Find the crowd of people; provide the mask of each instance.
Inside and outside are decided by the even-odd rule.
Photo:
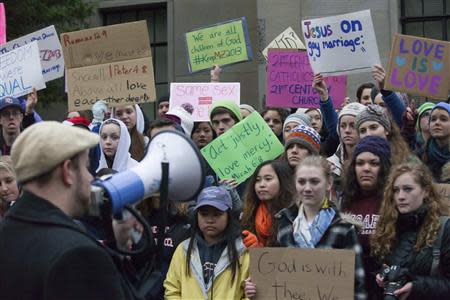
[[[142,200],[133,207],[142,218],[127,214],[106,218],[90,215],[90,183],[96,177],[123,172],[136,166],[145,158],[147,147],[155,135],[164,130],[180,131],[201,149],[257,110],[241,98],[241,105],[225,100],[215,102],[209,110],[209,122],[194,122],[189,107],[171,107],[168,95],[158,99],[158,115],[151,122],[138,104],[110,107],[100,100],[93,105],[91,114],[71,111],[64,122],[43,121],[34,109],[38,99],[36,91],[19,99],[10,97],[0,99],[0,298],[5,299],[248,299],[258,296],[258,287],[249,274],[250,258],[248,249],[252,247],[280,247],[349,249],[355,252],[354,299],[382,299],[386,294],[402,299],[450,299],[450,224],[445,216],[448,208],[437,188],[436,183],[450,183],[450,99],[423,103],[416,109],[415,101],[402,94],[384,89],[385,70],[377,64],[372,71],[374,82],[360,84],[353,102],[348,98],[341,107],[335,107],[322,74],[315,74],[312,85],[320,96],[319,108],[289,108],[265,107],[258,112],[284,146],[284,151],[279,157],[261,163],[246,181],[239,184],[232,178],[220,178],[204,159],[205,185],[197,197],[186,203],[171,199],[164,205],[159,193]],[[212,81],[218,81],[221,69],[217,65],[211,72]],[[151,237],[143,247],[145,226],[150,228]],[[142,249],[134,256],[128,251]]]

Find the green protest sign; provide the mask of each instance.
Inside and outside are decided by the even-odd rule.
[[[283,146],[270,128],[263,119],[257,112],[254,112],[246,118],[234,126],[225,133],[217,138],[201,150],[202,154],[221,180],[222,179],[234,179],[239,183],[244,181],[253,174],[254,170],[263,162],[277,157],[285,151]]]
[[[252,54],[248,32],[245,18],[233,20],[198,29],[185,34],[185,38],[187,51],[187,56],[189,60],[189,68],[190,72],[194,72],[202,70],[209,69],[215,65],[227,65],[252,59]]]

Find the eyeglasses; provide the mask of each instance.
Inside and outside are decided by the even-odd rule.
[[[429,118],[431,114],[431,110],[427,110],[429,111],[425,111],[425,112],[421,114],[420,118],[424,118],[425,117]]]
[[[5,117],[3,118],[17,117],[21,115],[23,113],[19,110],[2,110],[4,111],[0,111],[0,116]]]

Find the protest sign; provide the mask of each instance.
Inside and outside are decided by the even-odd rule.
[[[380,64],[378,49],[371,17],[370,10],[366,10],[358,12],[335,16],[302,21],[302,28],[310,63],[315,73],[321,73],[325,76],[356,73],[361,72],[370,71],[374,64]]]
[[[450,209],[450,184],[435,184],[435,186],[437,189],[438,194],[440,194],[442,198],[443,204]],[[448,209],[446,213],[447,215],[449,214],[449,210]]]
[[[267,74],[267,83],[266,100],[267,106],[274,107],[289,107],[318,108],[320,105],[320,97],[318,93],[312,86],[314,74],[309,63],[306,51],[286,49],[269,49],[269,56]],[[335,107],[340,107],[346,96],[346,91],[347,75],[327,77],[324,79],[327,86],[329,94],[333,101]]]
[[[240,103],[240,83],[170,83],[170,107],[178,107],[187,105],[191,107],[193,111],[192,114],[194,121],[209,121],[209,107],[215,102],[221,100],[229,100],[235,102],[238,106]]]
[[[262,53],[266,60],[268,60],[268,52],[269,48],[290,49],[306,49],[303,43],[292,28],[290,27],[289,27],[279,35],[271,42],[269,44],[262,52]]]
[[[354,299],[354,282],[355,252],[350,250],[326,249],[275,248],[250,248],[250,276],[256,285],[258,290],[254,299],[260,300],[287,299],[307,299],[311,300],[336,299]]]
[[[8,96],[18,97],[30,93],[34,87],[38,90],[42,89],[46,87],[42,74],[39,55],[39,49],[36,41],[15,49],[0,56],[0,98]]]
[[[103,100],[110,106],[116,106],[146,102],[155,101],[156,95],[154,81],[154,76],[150,46],[146,21],[139,21],[84,30],[61,34],[61,39],[67,71],[67,87],[69,111],[89,109],[96,101]]]
[[[251,176],[256,168],[263,162],[267,160],[274,159],[284,152],[284,148],[268,125],[265,122],[258,112],[254,112],[226,132],[201,149],[202,154],[220,179],[234,179],[239,183],[241,183]]]
[[[424,38],[420,37],[396,34],[392,45],[385,83],[386,89],[400,91],[436,99],[447,99],[450,85],[450,69],[448,66],[450,43],[443,41]]]
[[[64,59],[59,39],[54,26],[50,26],[8,42],[0,47],[0,53],[5,53],[34,41],[37,41],[38,44],[42,69],[42,73],[46,82],[62,77],[64,74]]]
[[[4,5],[3,3],[0,3],[0,45],[6,43],[6,17]]]
[[[194,72],[209,69],[215,65],[222,66],[245,61],[252,60],[252,51],[247,28],[246,19],[244,18],[229,21],[194,30],[185,34],[185,38],[189,68],[190,72]]]

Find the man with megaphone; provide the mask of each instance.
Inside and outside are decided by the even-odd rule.
[[[110,249],[103,246],[83,230],[73,219],[85,215],[90,208],[90,184],[93,179],[88,169],[89,165],[88,150],[99,143],[99,136],[82,129],[53,122],[42,122],[29,127],[17,138],[12,148],[12,159],[18,180],[23,186],[23,195],[10,210],[0,228],[0,285],[1,297],[7,299],[136,299],[129,282],[124,277],[121,267],[121,257],[115,254]]]

